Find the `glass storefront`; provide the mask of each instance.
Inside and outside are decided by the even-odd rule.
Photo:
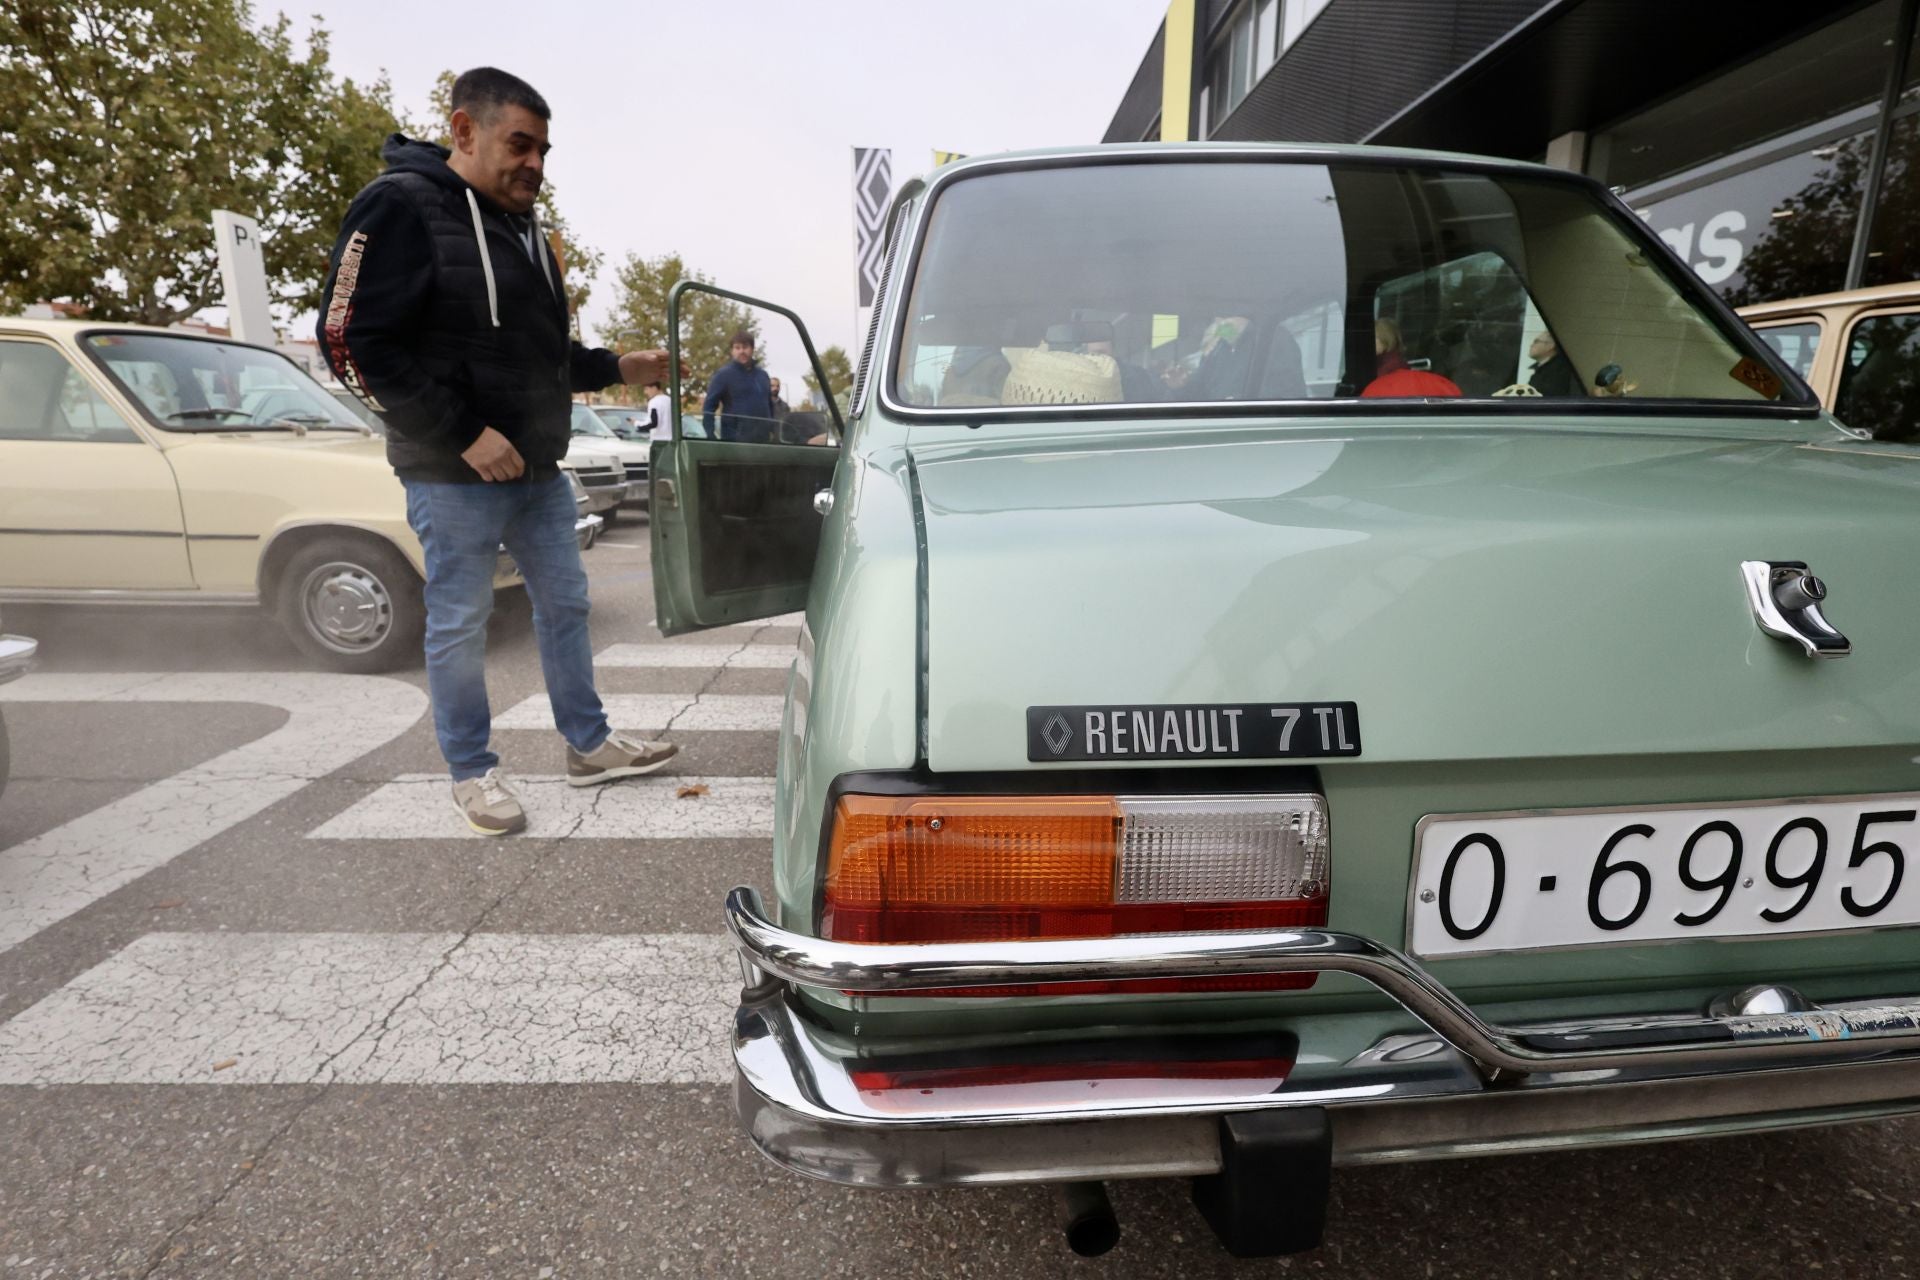
[[[1873,131],[1850,132],[1720,176],[1671,196],[1650,201],[1630,195],[1628,200],[1699,275],[1736,306],[1844,289],[1871,156]],[[1908,114],[1894,120],[1863,285],[1908,281],[1920,274],[1920,114]]]
[[[1596,149],[1598,177],[1631,187],[1625,198],[1700,276],[1736,306],[1843,290],[1864,196],[1897,7],[1893,0],[1882,0],[1804,42],[1778,50],[1604,132]],[[1920,273],[1920,86],[1913,86],[1896,109],[1863,282],[1867,285],[1912,280]],[[1910,54],[1909,81],[1920,75],[1920,58]],[[1683,162],[1692,166],[1674,173],[1669,166]]]

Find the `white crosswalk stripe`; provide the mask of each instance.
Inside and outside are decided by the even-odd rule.
[[[609,646],[595,656],[595,667],[699,669],[713,670],[784,669],[792,663],[796,652],[792,645],[750,644],[743,646],[643,644],[622,643]]]
[[[426,695],[412,685],[381,677],[296,672],[288,673],[47,674],[30,676],[0,691],[0,702],[245,702],[280,707],[290,715],[275,731],[0,852],[0,952],[7,949],[254,815],[407,730],[427,709]]]
[[[740,977],[729,943],[721,935],[583,935],[288,933],[155,933],[140,938],[0,1027],[0,1084],[259,1084],[319,1081],[409,1084],[528,1083],[717,1083],[731,1078],[726,1032]]]
[[[772,778],[652,776],[577,789],[558,776],[512,778],[530,820],[524,837],[606,839],[771,838],[773,831],[774,785]],[[313,839],[411,839],[462,836],[484,839],[461,822],[451,802],[448,780],[443,774],[414,774],[393,780],[307,834]],[[679,794],[694,785],[706,787],[705,794]]]
[[[204,933],[144,934],[0,1025],[0,1086],[350,1082],[390,1084],[726,1083],[732,1075],[727,1033],[741,978],[728,940],[721,934]],[[113,805],[0,855],[0,950],[191,848],[398,733],[425,711],[420,690],[362,677],[110,677],[42,677],[7,688],[15,700],[245,700],[289,708],[288,727],[160,786],[191,785],[205,794],[160,797],[158,820],[142,825]],[[618,840],[772,839],[775,783],[767,777],[659,775],[585,789],[548,774],[514,779],[529,812],[528,838]],[[481,839],[458,821],[443,773],[398,775],[304,833],[313,841]],[[778,731],[784,702],[780,695],[613,693],[603,697],[614,727],[643,734]],[[794,660],[794,644],[739,626],[692,643],[614,643],[595,656],[599,668],[717,673],[730,670],[782,671]],[[499,729],[553,729],[547,697],[535,694],[495,718]],[[339,725],[319,746],[297,735],[322,711]],[[750,626],[799,627],[805,617],[794,613]],[[289,764],[280,739],[303,753]]]
[[[603,694],[602,700],[611,725],[618,730],[655,734],[671,731],[767,731],[779,729],[784,698],[777,695],[702,695],[688,694]],[[493,720],[496,729],[554,729],[550,701],[542,694],[527,698]]]

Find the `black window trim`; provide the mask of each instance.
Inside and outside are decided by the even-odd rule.
[[[1241,417],[1529,415],[1750,417],[1816,419],[1824,412],[1809,386],[1635,214],[1623,200],[1595,178],[1567,171],[1475,157],[1413,153],[1383,149],[1370,155],[1336,148],[1289,148],[1283,151],[1235,144],[1197,144],[1170,148],[1161,143],[1047,155],[977,161],[944,170],[929,182],[918,205],[905,258],[893,287],[897,310],[886,330],[886,348],[876,384],[883,414],[907,424],[959,424],[976,427],[991,423],[1206,416]],[[1774,373],[1784,385],[1780,398],[1770,402],[1641,397],[1554,398],[1550,410],[1536,397],[1487,398],[1182,401],[1090,405],[929,407],[905,405],[895,396],[911,288],[916,281],[933,212],[946,186],[983,176],[1048,169],[1159,163],[1260,163],[1334,165],[1472,173],[1563,183],[1598,198],[1601,208],[1683,297],[1720,322],[1734,337],[1736,348]]]

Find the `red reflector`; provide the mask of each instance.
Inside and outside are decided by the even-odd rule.
[[[1308,989],[1314,985],[1317,973],[1230,975],[1219,977],[1179,979],[1143,979],[972,987],[939,990],[927,989],[906,989],[889,994],[903,996],[984,997],[1071,996],[1122,994],[1129,995],[1274,991]]]
[[[1064,1062],[938,1067],[896,1070],[856,1069],[849,1073],[855,1088],[865,1091],[914,1090],[1102,1080],[1189,1080],[1284,1079],[1294,1064],[1292,1057],[1206,1061],[1130,1061]]]

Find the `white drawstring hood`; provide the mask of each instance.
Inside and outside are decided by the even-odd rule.
[[[530,213],[532,232],[532,242],[530,249],[539,261],[551,292],[558,293],[553,276],[544,235],[538,217],[537,210]]]
[[[471,214],[475,237],[481,258],[488,300],[490,319],[494,328],[500,328],[496,282],[490,254],[486,241],[482,216],[474,191],[469,186],[465,192],[467,203]]]
[[[490,319],[494,328],[500,328],[496,279],[490,253],[486,240],[482,216],[474,190],[468,186],[465,193],[472,220],[476,242],[480,253],[488,300]],[[550,290],[558,293],[537,212],[532,212],[531,217],[531,241],[527,248],[538,261]]]

